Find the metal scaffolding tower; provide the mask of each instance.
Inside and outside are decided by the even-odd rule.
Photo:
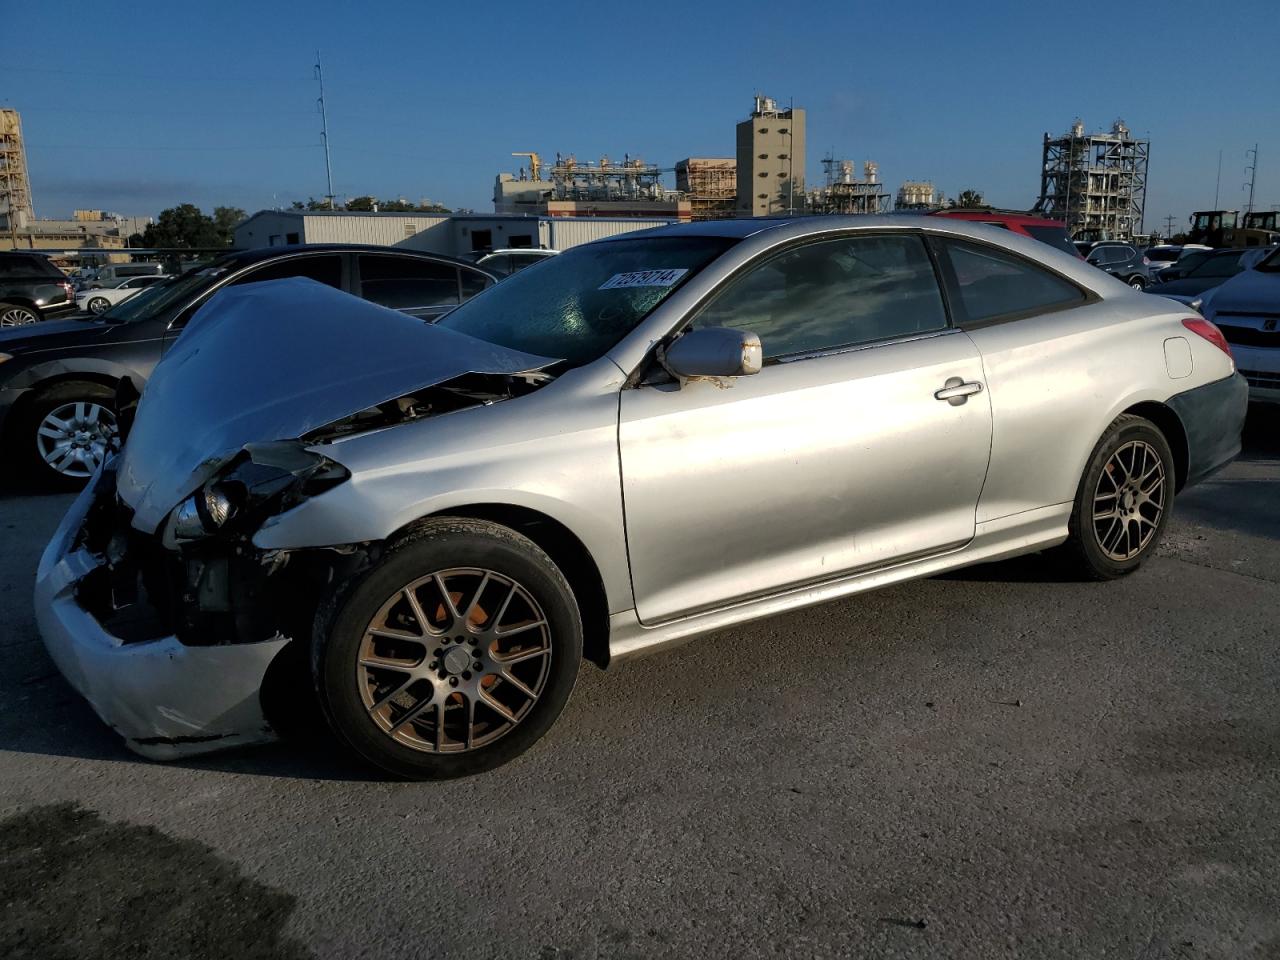
[[[1149,148],[1149,141],[1133,139],[1126,125],[1117,119],[1110,132],[1085,134],[1084,123],[1076,118],[1068,134],[1058,137],[1044,136],[1040,197],[1034,210],[1048,218],[1064,221],[1071,237],[1082,240],[1127,239],[1142,233]]]
[[[27,171],[27,164],[19,114],[15,109],[0,109],[0,217],[3,221],[3,230],[13,236],[34,220],[34,215]]]

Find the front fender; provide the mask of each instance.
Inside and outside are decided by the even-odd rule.
[[[312,448],[350,470],[348,481],[264,523],[253,539],[259,548],[287,550],[382,541],[422,517],[484,505],[517,507],[543,514],[564,526],[582,542],[600,570],[611,612],[633,607],[626,553],[617,440],[617,390],[589,396],[551,386],[533,395],[396,426]]]

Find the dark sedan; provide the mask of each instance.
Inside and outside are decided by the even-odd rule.
[[[95,318],[57,321],[0,332],[0,435],[7,480],[17,473],[43,486],[79,487],[97,468],[116,434],[114,398],[123,377],[140,392],[155,366],[199,308],[221,289],[235,285],[302,276],[430,321],[493,284],[495,278],[473,265],[439,256],[391,248],[344,245],[305,245],[234,252],[133,297]]]
[[[1221,284],[1227,279],[1241,272],[1244,268],[1242,258],[1247,251],[1241,249],[1214,250],[1196,266],[1178,279],[1153,284],[1146,288],[1146,292],[1171,298],[1187,304],[1206,291]]]

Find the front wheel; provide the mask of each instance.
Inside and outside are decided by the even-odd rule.
[[[1139,276],[1133,276],[1128,281],[1129,286],[1134,289],[1140,291],[1144,290],[1147,284],[1143,278]]]
[[[102,384],[82,381],[67,381],[38,393],[17,416],[7,438],[11,446],[11,453],[29,479],[44,489],[75,489],[84,485],[102,463],[116,442],[117,426],[114,410],[114,392]]]
[[[551,559],[531,541],[507,527],[478,520],[443,518],[428,522],[406,541],[395,547],[349,591],[322,605],[313,646],[313,671],[320,698],[333,729],[366,760],[397,776],[412,779],[443,779],[483,772],[523,753],[550,728],[569,698],[582,657],[581,617],[570,586]]]
[[[1069,526],[1070,536],[1062,552],[1072,569],[1088,579],[1113,579],[1132,573],[1156,550],[1166,526],[1173,501],[1175,477],[1172,453],[1164,436],[1152,422],[1127,413],[1114,420],[1095,447],[1079,486]]]
[[[110,302],[104,297],[93,297],[88,300],[87,304],[87,308],[89,312],[95,315],[100,315],[106,312],[111,306]]]

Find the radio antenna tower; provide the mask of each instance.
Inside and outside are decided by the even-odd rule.
[[[334,209],[334,197],[327,126],[327,113],[324,92],[323,73],[320,53],[317,49],[316,63],[314,69],[315,76],[319,84],[319,96],[317,103],[322,120],[322,130],[321,134],[324,150],[327,186],[326,198],[330,210]]]

